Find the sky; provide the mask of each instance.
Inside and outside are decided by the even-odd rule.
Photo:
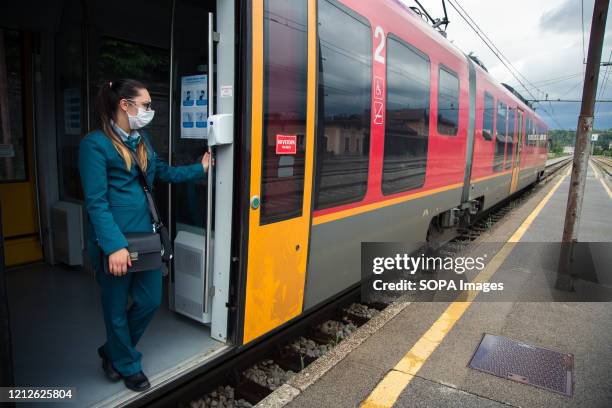
[[[583,4],[584,10],[584,55],[587,55],[593,9],[595,0],[515,0],[511,2],[476,0],[449,0],[463,8],[524,77],[540,90],[536,90],[521,79],[534,96],[529,94],[508,70],[447,1],[446,6],[450,23],[447,30],[447,38],[466,53],[472,52],[482,60],[493,77],[514,87],[527,99],[550,99],[581,99],[583,84],[583,40],[581,18]],[[546,102],[535,105],[536,110],[552,129],[576,129],[581,103]],[[612,103],[603,103],[596,106],[595,129],[612,129]],[[602,54],[602,62],[607,62],[612,56],[612,6],[610,6]],[[602,89],[606,67],[601,67],[598,88],[598,99],[612,100],[612,66],[610,66],[606,86]],[[443,17],[442,0],[420,0],[433,18]],[[400,0],[410,6],[416,6],[415,0]]]

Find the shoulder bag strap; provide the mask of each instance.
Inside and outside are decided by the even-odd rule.
[[[139,180],[145,194],[147,201],[150,213],[151,213],[154,225],[154,229],[156,232],[163,225],[160,219],[156,204],[153,197],[151,193],[151,189],[149,185],[137,155],[134,150],[126,146],[132,157],[136,165],[138,170]]]
[[[144,191],[153,222],[153,231],[159,233],[163,249],[162,258],[164,262],[169,262],[173,257],[173,251],[168,231],[160,219],[156,204],[151,193],[151,189],[146,178],[146,176],[141,166],[135,151],[126,146],[132,157],[137,167],[139,176],[139,180]]]

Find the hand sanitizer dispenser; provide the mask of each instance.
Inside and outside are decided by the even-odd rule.
[[[233,114],[217,114],[209,117],[207,125],[208,133],[208,145],[211,146],[230,144],[233,142]]]

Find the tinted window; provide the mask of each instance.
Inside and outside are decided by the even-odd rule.
[[[538,131],[538,139],[537,146],[539,147],[546,148],[547,146],[547,141],[548,139],[547,134],[547,130],[545,127],[541,126]]]
[[[23,74],[23,43],[22,34],[17,31],[4,30],[2,39],[5,51],[0,51],[1,64],[3,64],[3,74],[0,79],[3,83],[2,96],[0,96],[0,106],[4,104],[0,118],[0,143],[5,144],[9,157],[0,157],[0,182],[23,181],[28,180],[26,145],[26,133],[24,129],[24,122],[23,101],[25,90]]]
[[[496,134],[494,159],[493,168],[494,171],[498,171],[502,170],[503,166],[505,148],[506,140],[506,134],[507,106],[500,101],[497,106]]]
[[[536,131],[536,126],[534,121],[533,118],[530,122],[529,137],[529,144],[532,146],[537,146]]]
[[[282,0],[266,0],[264,4],[264,83],[262,177],[261,224],[299,216],[302,211],[306,123],[307,59],[307,9],[306,2],[289,2]],[[295,145],[296,154],[276,154],[277,140]]]
[[[430,63],[426,56],[393,38],[389,36],[387,54],[387,97],[385,139],[382,186],[383,193],[388,194],[418,188],[424,184],[427,159],[429,124]]]
[[[459,101],[459,81],[457,76],[445,68],[441,67],[439,71],[438,107],[438,133],[446,135],[456,135],[458,129]]]
[[[531,120],[529,116],[526,116],[525,123],[525,133],[524,137],[525,141],[525,145],[527,146],[531,144],[530,136],[531,134],[530,130],[531,128]]]
[[[516,109],[510,108],[508,111],[508,134],[506,139],[507,141],[506,146],[506,150],[505,169],[508,169],[512,167],[512,162],[514,149],[515,131],[515,127]]]
[[[494,121],[494,108],[495,108],[493,96],[486,92],[485,91],[484,98],[483,123],[482,137],[486,140],[492,140]]]
[[[319,26],[319,69],[317,149],[315,187],[315,208],[320,209],[357,201],[365,195],[367,186],[370,135],[371,73],[371,29],[362,19],[335,2],[325,0],[318,3]]]

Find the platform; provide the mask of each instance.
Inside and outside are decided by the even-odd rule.
[[[367,338],[343,356],[326,356],[333,364],[315,363],[301,372],[284,387],[284,395],[272,396],[261,405],[293,407],[446,407],[612,407],[612,352],[612,303],[592,302],[525,302],[521,301],[481,302],[477,299],[472,302],[411,302],[398,307],[402,310],[370,335],[356,334]],[[485,332],[533,345],[573,355],[574,359],[572,397],[498,377],[467,367]],[[511,251],[522,246],[507,242],[533,243],[560,242],[569,183],[569,172],[565,171],[555,177],[480,238],[483,242],[498,243],[503,257],[492,260],[492,275],[487,278],[493,281],[501,274],[522,272],[508,267],[506,261],[512,258]],[[579,236],[580,241],[612,242],[612,196],[597,172],[590,166],[588,175]],[[547,259],[547,253],[528,254],[530,266],[536,268],[558,260]],[[612,290],[611,276],[601,276],[597,285]]]

